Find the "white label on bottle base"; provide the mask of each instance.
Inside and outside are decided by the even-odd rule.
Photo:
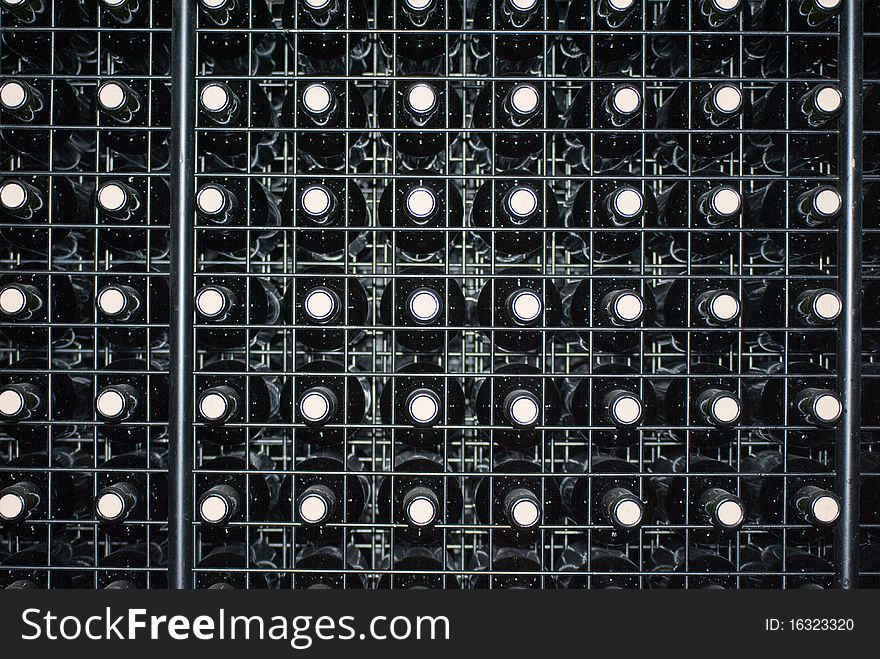
[[[643,516],[643,508],[638,502],[630,499],[625,499],[617,504],[613,511],[613,515],[618,525],[628,528],[636,526],[641,523]]]
[[[627,323],[637,322],[642,316],[644,312],[644,302],[640,295],[633,292],[627,292],[618,295],[614,301],[613,311],[615,316],[621,321]]]
[[[5,389],[0,394],[0,415],[8,417],[15,417],[23,411],[26,402],[23,395],[20,392],[13,389]]]
[[[813,201],[813,205],[816,212],[822,215],[830,217],[838,214],[842,208],[842,198],[839,192],[830,188],[824,188],[815,195]]]
[[[226,196],[221,188],[211,185],[203,187],[198,193],[196,201],[198,209],[203,213],[207,215],[214,215],[223,211],[226,206]]]
[[[308,523],[314,524],[322,522],[327,518],[329,511],[328,505],[324,498],[315,494],[310,494],[302,498],[299,507],[299,514],[301,519]]]
[[[311,84],[304,89],[302,94],[303,104],[308,111],[314,114],[320,114],[329,110],[332,104],[332,95],[328,87],[322,84]]]
[[[816,397],[813,406],[813,414],[819,420],[825,423],[831,423],[837,420],[842,413],[842,404],[839,398],[835,394],[827,393]]]
[[[421,322],[430,322],[437,318],[441,309],[441,304],[440,299],[434,291],[424,290],[413,292],[408,303],[410,312],[415,319]]]
[[[26,308],[27,302],[27,298],[23,291],[16,287],[12,286],[8,286],[0,290],[0,312],[9,315],[15,315],[23,312]]]
[[[406,197],[406,209],[409,215],[414,218],[421,219],[430,217],[435,212],[436,206],[436,199],[434,193],[430,189],[423,187],[416,187],[409,192]]]
[[[124,207],[127,201],[127,195],[123,187],[116,183],[107,183],[100,188],[97,195],[97,200],[100,207],[106,211],[111,212],[118,211]]]
[[[613,417],[620,423],[626,425],[631,425],[639,421],[642,415],[642,406],[641,402],[638,398],[631,396],[622,396],[614,402],[612,412]]]
[[[115,110],[120,108],[125,103],[126,97],[125,91],[121,85],[115,82],[108,82],[101,86],[98,92],[98,101],[103,108],[109,110]]]
[[[25,503],[22,497],[12,493],[8,493],[0,497],[0,517],[7,520],[14,520],[18,518],[24,513],[25,507]]]
[[[839,111],[843,102],[843,97],[841,92],[836,87],[829,85],[825,85],[819,89],[815,96],[815,102],[817,109],[826,114],[833,114]]]
[[[203,316],[207,318],[215,318],[223,314],[227,307],[227,298],[219,289],[212,287],[207,287],[199,291],[196,298],[196,310]]]
[[[738,299],[735,295],[728,293],[719,293],[711,299],[709,310],[713,318],[721,322],[730,322],[736,319],[740,313],[740,303]]]
[[[740,525],[744,519],[745,513],[741,503],[734,500],[725,500],[716,508],[716,516],[719,522],[726,527],[732,528]]]
[[[97,305],[100,311],[109,316],[116,316],[123,313],[127,305],[127,298],[123,291],[118,288],[112,286],[108,286],[99,293],[97,300]]]
[[[813,517],[818,521],[824,524],[828,524],[832,523],[838,519],[840,512],[840,502],[834,497],[825,495],[817,497],[813,504],[812,511]]]
[[[537,504],[530,499],[520,499],[513,504],[511,508],[511,521],[517,526],[523,528],[533,527],[540,519],[540,510]]]
[[[735,422],[739,417],[741,413],[741,406],[738,399],[729,395],[721,395],[716,398],[712,405],[712,415],[719,423],[728,424]]]
[[[310,391],[305,394],[300,403],[300,412],[305,420],[312,422],[317,422],[325,420],[329,417],[331,410],[331,405],[330,401],[326,395],[317,391]]]
[[[14,181],[5,183],[0,188],[0,202],[7,210],[16,210],[22,207],[26,203],[27,197],[27,189],[20,183]]]
[[[106,418],[116,418],[124,412],[126,402],[124,396],[119,392],[113,389],[109,389],[99,393],[96,400],[96,407],[100,415]]]
[[[642,194],[634,188],[628,187],[618,189],[613,198],[613,208],[615,213],[621,217],[628,218],[638,217],[643,212],[644,206],[644,200]]]
[[[303,191],[301,198],[301,204],[305,212],[312,216],[320,217],[324,215],[330,210],[332,202],[330,193],[324,186],[312,186]]]
[[[418,83],[411,86],[407,93],[407,106],[414,112],[421,114],[427,113],[434,109],[437,102],[437,95],[435,89],[430,85],[426,83]]]
[[[509,411],[511,420],[515,423],[522,426],[529,426],[535,424],[538,420],[540,412],[540,408],[537,401],[532,396],[518,396],[510,405]]]
[[[543,311],[543,306],[542,301],[539,295],[532,291],[520,291],[515,293],[511,301],[511,311],[515,319],[522,323],[529,323],[534,321],[540,317]]]
[[[228,408],[228,402],[224,396],[218,393],[212,392],[202,397],[199,403],[199,411],[202,417],[210,421],[214,421],[222,419],[227,414]]]
[[[408,406],[408,411],[412,420],[420,424],[425,424],[433,422],[437,417],[439,413],[439,407],[438,402],[435,397],[426,393],[422,393],[412,397]]]
[[[200,100],[203,108],[209,112],[219,112],[227,108],[230,102],[230,96],[226,88],[222,85],[215,83],[209,83],[203,87],[200,96]]]
[[[813,304],[813,310],[816,316],[820,319],[828,322],[836,320],[842,312],[843,307],[841,298],[836,292],[824,292],[815,297]]]
[[[524,84],[516,87],[512,90],[510,99],[511,107],[521,114],[526,115],[532,114],[539,108],[540,102],[540,95],[537,89],[533,86],[529,84]]]
[[[516,218],[527,218],[533,215],[538,208],[538,196],[532,188],[520,187],[513,190],[508,197],[507,204],[509,212]]]
[[[416,497],[409,502],[407,507],[406,514],[409,521],[412,525],[419,526],[426,526],[434,522],[436,517],[437,512],[433,501],[426,497]]]
[[[210,523],[217,523],[223,521],[226,517],[228,513],[228,506],[224,498],[216,495],[210,495],[203,500],[200,505],[200,514],[203,520]]]
[[[619,113],[627,115],[634,114],[640,110],[642,103],[642,96],[639,90],[635,87],[631,85],[621,85],[616,89],[612,99],[612,105]]]
[[[725,217],[730,217],[739,213],[741,208],[741,198],[738,191],[728,186],[723,186],[716,189],[711,196],[711,206],[713,211],[720,216]]]
[[[116,493],[110,491],[99,496],[96,503],[96,510],[99,516],[106,520],[112,520],[116,519],[122,515],[125,509],[125,505],[123,499]]]
[[[317,321],[321,321],[325,320],[333,315],[336,309],[336,302],[333,295],[329,291],[322,289],[318,289],[307,292],[303,304],[304,310],[308,316]]]
[[[23,106],[27,97],[26,89],[22,84],[16,81],[9,81],[0,86],[0,103],[6,108],[10,110],[14,110]]]
[[[726,114],[734,114],[740,110],[743,102],[743,95],[740,89],[733,85],[720,85],[715,89],[714,98],[714,104],[720,111]]]

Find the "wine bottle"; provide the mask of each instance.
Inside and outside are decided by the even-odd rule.
[[[474,103],[473,122],[476,137],[482,148],[491,152],[499,169],[510,169],[522,166],[529,158],[542,153],[553,140],[553,135],[542,131],[555,128],[559,122],[559,109],[551,89],[542,84],[501,79],[487,83],[480,91]]]
[[[367,129],[367,106],[360,89],[351,82],[325,77],[320,81],[302,81],[290,89],[285,96],[281,112],[281,124],[286,130],[286,136],[291,148],[298,149],[314,164],[323,169],[338,169],[357,164],[362,155],[355,159],[354,149],[364,146],[367,135],[356,129]]]
[[[601,0],[594,2],[587,0],[573,0],[569,5],[564,27],[569,36],[563,46],[566,53],[581,60],[580,68],[583,73],[595,75],[624,73],[631,68],[636,70],[638,59],[643,50],[642,31],[644,18],[641,4],[636,0]],[[646,27],[651,25],[650,18]],[[588,34],[592,29],[596,33]]]
[[[609,545],[624,544],[638,539],[641,526],[649,520],[652,511],[647,499],[650,494],[649,487],[642,488],[638,465],[607,455],[598,454],[588,458],[583,454],[566,462],[564,470],[567,475],[562,479],[560,486],[564,509],[569,517],[579,525],[591,525],[591,535],[594,540]]]
[[[836,339],[836,325],[843,312],[843,299],[836,289],[837,279],[821,271],[805,267],[790,267],[788,273],[779,273],[749,287],[749,314],[746,318],[746,326],[760,328],[760,344],[764,349],[782,352],[786,349],[797,352],[834,350]]]
[[[24,262],[21,269],[11,269],[0,276],[0,334],[16,346],[22,348],[46,349],[49,345],[60,346],[69,344],[74,338],[74,330],[71,326],[85,321],[88,293],[84,287],[85,282],[62,272],[42,273],[29,273],[25,270],[37,264],[41,270],[45,267],[42,263]]]
[[[658,396],[662,419],[666,423],[671,434],[679,441],[688,441],[691,446],[702,447],[723,446],[736,440],[738,426],[742,420],[744,404],[741,396],[738,378],[727,368],[711,362],[694,362],[689,364],[681,363],[669,369],[661,369],[659,376],[669,375],[668,379],[660,379],[654,383]]]
[[[747,521],[747,509],[739,495],[739,480],[734,469],[727,463],[697,455],[679,455],[674,457],[661,456],[651,464],[650,470],[657,475],[652,479],[659,515],[669,524],[680,528],[676,529],[696,544],[714,544],[735,534]]]
[[[654,571],[667,576],[657,577],[652,580],[652,588],[677,589],[707,589],[712,590],[737,588],[736,566],[728,559],[710,550],[697,547],[682,548],[674,553],[668,554],[671,562],[659,564]]]
[[[413,169],[426,167],[435,158],[445,153],[456,140],[463,126],[463,103],[459,92],[450,82],[427,77],[420,79],[394,82],[385,89],[379,99],[377,110],[377,123],[388,146],[395,151],[399,162],[410,165]],[[404,129],[404,132],[393,132],[393,129]]]
[[[140,0],[99,0],[102,31],[101,46],[135,72],[159,75],[168,72],[170,65],[172,16],[171,5],[166,3],[147,3]]]
[[[243,540],[247,535],[247,527],[239,523],[247,521],[267,521],[277,502],[280,484],[278,475],[273,473],[274,463],[269,456],[261,453],[249,452],[228,454],[207,460],[196,473],[196,490],[197,514],[200,525],[200,534],[207,539],[234,542]]]
[[[382,3],[377,8],[376,22],[381,45],[386,55],[395,59],[395,69],[401,73],[412,73],[426,71],[444,72],[446,57],[456,51],[464,27],[464,17],[460,0],[402,0],[398,3]]]
[[[64,78],[50,79],[48,71],[36,69],[0,79],[0,122],[3,126],[0,135],[9,147],[20,155],[29,168],[43,169],[48,166],[55,170],[71,170],[77,166],[83,153],[89,146],[85,135],[80,133],[86,123],[83,104],[77,91]]]
[[[465,300],[460,284],[456,279],[448,277],[440,268],[419,267],[407,268],[403,273],[407,276],[395,277],[386,285],[381,297],[379,307],[380,321],[386,326],[396,342],[407,349],[416,352],[436,352],[461,336],[461,328],[465,321]],[[443,326],[454,328],[449,330],[429,328]]]
[[[442,259],[459,241],[463,224],[464,205],[460,192],[453,181],[435,177],[428,170],[419,170],[408,173],[405,177],[393,178],[382,192],[378,209],[378,224],[385,228],[384,235],[387,242],[401,252],[406,257],[416,261],[429,259],[439,252]]]
[[[0,5],[0,16],[6,29],[2,35],[2,44],[31,66],[75,76],[80,72],[84,61],[93,61],[97,47],[97,37],[94,31],[94,12],[76,0],[57,0],[53,3],[36,0],[1,0]],[[55,31],[55,27],[68,29]]]
[[[332,172],[322,170],[310,173],[308,177],[297,178],[289,184],[281,200],[280,209],[284,226],[291,229],[289,242],[295,247],[324,260],[341,260],[348,254],[356,255],[365,247],[364,231],[369,223],[369,213],[363,192],[354,179],[329,176]]]
[[[752,127],[752,115],[748,99],[741,87],[730,82],[696,82],[677,87],[657,110],[657,125],[661,149],[669,160],[685,171],[689,168],[700,169],[725,158],[741,149],[740,129]]]
[[[167,589],[167,568],[166,559],[162,547],[154,542],[139,542],[131,544],[126,544],[98,559],[97,582],[99,588],[112,590],[149,589]]]
[[[799,447],[815,447],[833,443],[835,439],[835,429],[843,412],[843,402],[836,390],[835,378],[826,368],[817,363],[805,361],[791,361],[787,364],[775,362],[765,369],[760,369],[753,372],[761,378],[750,380],[747,390],[752,415],[759,426],[758,433],[766,438]]]
[[[346,276],[344,269],[334,266],[319,266],[305,269],[288,284],[283,299],[284,322],[295,325],[293,338],[309,348],[319,351],[335,351],[355,343],[362,337],[369,318],[369,303],[366,289],[358,278]]]
[[[542,537],[541,525],[553,525],[561,514],[561,500],[558,482],[554,477],[544,476],[542,466],[519,454],[496,451],[491,471],[496,475],[483,477],[477,480],[474,493],[474,505],[479,523],[491,528],[493,542],[499,545],[527,546]],[[488,463],[480,467],[489,472]]]
[[[637,444],[640,438],[639,427],[653,423],[657,408],[656,394],[651,379],[640,377],[639,371],[632,367],[618,363],[607,363],[595,366],[589,372],[584,368],[575,369],[570,377],[565,380],[563,391],[566,406],[579,433],[594,445],[609,448],[620,448]]]
[[[203,30],[199,35],[199,52],[211,59],[213,73],[240,74],[255,74],[261,71],[271,72],[275,64],[273,57],[276,53],[277,43],[270,11],[266,0],[255,0],[248,2],[241,0],[199,0],[199,25]]]
[[[272,421],[279,410],[280,393],[274,378],[262,374],[239,360],[217,360],[204,366],[196,377],[196,417],[198,424],[196,435],[200,442],[227,447],[241,445],[259,436],[265,430],[261,424]]]
[[[623,178],[609,179],[602,178],[584,182],[578,189],[572,201],[567,224],[581,241],[583,252],[598,260],[608,260],[629,255],[642,248],[644,227],[656,226],[658,209],[655,195],[649,181],[630,181]]]
[[[457,589],[461,587],[457,577],[447,572],[455,567],[454,559],[442,546],[430,547],[419,545],[411,545],[404,542],[395,542],[393,548],[393,553],[384,557],[379,566],[383,572],[375,587],[379,589]]]
[[[158,258],[167,254],[169,245],[170,206],[170,186],[165,178],[146,175],[144,171],[133,168],[117,168],[110,177],[101,179],[92,198],[92,205],[97,213],[99,225],[99,239],[112,250],[120,254],[144,257],[149,254]]]
[[[81,510],[88,499],[89,475],[75,469],[84,467],[87,457],[56,447],[50,452],[26,453],[8,462],[0,475],[0,525],[20,538],[48,538],[50,522],[52,527],[53,535],[61,533],[64,525],[63,520],[69,520]]]
[[[376,495],[377,519],[384,524],[395,524],[393,530],[395,542],[430,543],[444,536],[444,530],[437,524],[456,524],[460,519],[463,507],[463,493],[460,478],[452,473],[445,465],[441,456],[429,451],[402,451],[395,455],[393,472],[381,478]]]
[[[280,237],[278,228],[281,224],[281,215],[272,194],[255,178],[218,175],[203,181],[196,194],[197,242],[200,247],[237,258],[267,255],[276,247]]]
[[[453,377],[445,377],[446,371],[442,366],[433,362],[413,361],[397,369],[396,373],[384,383],[379,402],[379,407],[382,423],[395,426],[391,431],[391,438],[411,447],[426,448],[444,445],[447,440],[458,435],[460,431],[454,427],[463,425],[466,407],[464,390],[459,380]]]
[[[481,59],[489,58],[488,72],[494,75],[506,71],[528,71],[537,65],[536,61],[554,44],[553,32],[559,28],[559,17],[557,3],[540,0],[478,0],[474,7],[473,28],[476,32],[472,48]]]
[[[683,352],[706,354],[723,353],[736,344],[739,338],[737,330],[743,311],[740,281],[725,276],[726,270],[694,267],[690,269],[691,276],[684,278],[678,277],[657,287],[657,296],[660,303],[663,326],[670,329],[674,347]]]
[[[502,177],[489,179],[479,187],[474,198],[470,218],[470,223],[480,244],[498,260],[518,260],[539,250],[548,250],[552,243],[553,233],[560,225],[557,199],[551,187],[525,170],[503,172]]]
[[[363,516],[370,491],[368,479],[356,472],[363,471],[363,465],[354,454],[344,458],[341,452],[322,451],[297,463],[294,474],[286,476],[282,483],[277,514],[283,520],[292,519],[299,524],[293,531],[298,542],[309,541],[333,542],[339,544],[352,529],[348,529],[342,524],[356,524]]]
[[[533,549],[514,547],[499,547],[496,543],[490,552],[489,547],[480,547],[475,551],[469,569],[476,572],[484,572],[488,574],[475,574],[470,577],[472,589],[541,589],[543,584],[541,559]]]
[[[48,254],[54,252],[76,252],[78,231],[72,225],[81,223],[84,210],[79,186],[67,177],[30,175],[22,172],[3,178],[0,182],[0,235],[7,243],[21,251]]]
[[[682,252],[681,260],[715,256],[732,251],[737,245],[738,231],[741,225],[749,226],[747,200],[735,186],[720,179],[702,179],[692,181],[678,180],[658,197],[659,214],[657,220],[659,232],[657,243],[671,242],[673,250]]]
[[[27,357],[5,366],[0,376],[0,421],[4,432],[26,448],[45,447],[50,440],[57,440],[72,435],[75,430],[74,422],[85,418],[88,407],[88,380],[76,375],[65,362],[56,359],[50,364],[45,358]]]
[[[96,494],[94,501],[94,513],[103,531],[118,539],[130,540],[147,537],[148,522],[160,522],[168,517],[168,505],[167,468],[164,460],[159,454],[138,451],[117,455],[102,463],[95,474]]]
[[[0,587],[8,590],[62,588],[74,586],[76,581],[71,579],[74,573],[65,569],[53,570],[53,566],[63,568],[71,564],[73,557],[73,549],[69,543],[53,539],[51,543],[43,542],[28,546],[4,558],[0,566]]]
[[[776,179],[751,195],[749,204],[752,211],[749,220],[752,228],[768,231],[770,243],[777,253],[788,255],[789,262],[819,255],[826,256],[834,253],[836,246],[836,232],[838,219],[843,209],[843,199],[836,185],[805,179],[780,180]]]
[[[335,361],[312,361],[300,367],[294,375],[286,380],[281,393],[281,415],[285,422],[293,421],[297,440],[320,446],[338,446],[355,433],[359,425],[363,423],[370,402],[367,388],[362,378],[353,372],[346,374],[345,366]]]
[[[536,271],[505,269],[496,274],[482,286],[478,296],[476,308],[476,319],[487,339],[498,350],[517,352],[532,352],[552,342],[554,335],[562,325],[562,301],[559,290],[552,279],[546,278]]]
[[[217,264],[208,264],[198,273],[194,304],[196,315],[196,342],[202,347],[220,351],[237,349],[242,350],[256,341],[267,341],[274,333],[273,326],[278,323],[281,313],[281,299],[278,291],[269,279],[260,277],[248,278],[244,268]]]
[[[770,88],[755,104],[754,126],[758,131],[750,136],[751,142],[758,148],[764,150],[763,164],[775,172],[801,171],[805,169],[816,170],[823,161],[837,165],[837,134],[838,120],[844,108],[845,101],[842,91],[836,83],[824,82],[817,84],[802,82],[793,82],[789,84],[779,83]]]
[[[657,120],[655,107],[651,96],[645,94],[643,86],[635,83],[598,82],[585,84],[574,97],[566,115],[567,141],[577,148],[577,163],[587,172],[600,172],[617,168],[630,160],[639,160],[643,154],[651,153],[654,149],[654,134],[638,132],[642,129],[650,130],[654,128]]]
[[[785,573],[781,575],[762,575],[759,579],[757,584],[749,587],[780,589],[833,589],[833,578],[834,568],[827,560],[796,547],[777,545],[772,545],[767,547],[762,551],[760,563],[758,567],[759,571]]]
[[[492,428],[491,435],[493,440],[504,447],[519,449],[535,445],[542,441],[545,432],[538,427],[555,426],[559,420],[561,412],[561,395],[551,376],[545,376],[539,368],[524,363],[509,363],[496,368],[491,376],[477,381],[472,399],[480,425]]]
[[[834,491],[834,469],[812,459],[789,454],[787,460],[781,451],[767,450],[745,458],[742,467],[744,472],[754,474],[745,478],[746,489],[750,506],[760,523],[767,525],[770,531],[783,536],[792,544],[804,544],[812,541],[828,532],[840,516],[842,503]],[[800,527],[782,529],[777,527],[788,524]]]
[[[277,127],[278,121],[270,101],[263,87],[254,82],[235,80],[222,81],[217,79],[202,83],[198,96],[198,128],[204,129],[198,132],[199,150],[213,157],[224,167],[246,170],[250,167],[265,167],[273,160],[279,148]]]
[[[94,101],[99,123],[99,148],[108,147],[133,165],[155,171],[168,165],[170,158],[171,95],[169,89],[163,82],[144,79],[129,79],[115,78],[104,82],[98,86]]]
[[[654,325],[655,304],[654,295],[646,280],[636,277],[583,278],[569,295],[569,313],[572,327],[576,330],[584,346],[594,351],[624,354],[638,349],[642,341],[642,328]]]
[[[282,22],[289,45],[299,57],[307,63],[307,72],[317,72],[332,71],[340,73],[359,73],[366,65],[365,59],[370,50],[370,44],[367,33],[368,25],[368,14],[364,0],[285,0],[282,11]]]
[[[111,441],[126,445],[139,445],[156,440],[164,435],[167,429],[169,388],[168,375],[159,364],[146,362],[135,357],[112,360],[96,377],[96,396],[94,405],[100,433]]]
[[[557,587],[571,589],[638,589],[640,584],[639,568],[622,552],[602,547],[591,547],[582,541],[566,545],[559,558],[561,574],[557,577]],[[579,574],[587,571],[592,574]]]
[[[743,27],[748,27],[751,15],[750,4],[743,0],[706,0],[697,9],[685,0],[670,0],[661,12],[656,22],[656,29],[659,34],[651,38],[651,48],[655,56],[668,64],[668,71],[660,69],[664,76],[704,75],[721,72],[723,63],[738,54],[741,39],[737,32]]]
[[[160,346],[166,341],[170,307],[167,275],[147,269],[146,264],[133,262],[114,265],[96,275],[95,304],[99,336],[115,347],[145,350],[149,346]]]
[[[353,544],[348,544],[342,547],[336,544],[327,544],[317,545],[309,544],[302,548],[297,555],[294,563],[293,588],[300,589],[365,589],[367,585],[367,576],[353,571],[364,571],[369,568],[361,551]]]
[[[215,547],[198,562],[195,572],[197,589],[223,590],[264,589],[276,588],[278,581],[277,567],[274,561],[276,551],[263,541],[249,546],[243,542],[233,542]]]

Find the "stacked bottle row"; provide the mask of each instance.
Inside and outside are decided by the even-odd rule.
[[[683,171],[711,169],[734,157],[748,166],[764,168],[775,173],[818,169],[821,163],[836,163],[836,131],[845,100],[837,82],[793,82],[753,88],[738,81],[711,80],[659,86],[641,82],[596,81],[584,84],[537,82],[529,78],[492,80],[474,88],[434,76],[396,80],[375,90],[375,110],[370,109],[374,91],[349,80],[326,78],[297,80],[286,88],[283,99],[269,98],[265,87],[248,81],[218,78],[206,80],[199,87],[198,135],[200,150],[211,156],[215,166],[242,169],[267,166],[283,148],[282,134],[308,165],[329,169],[363,167],[375,129],[403,166],[416,170],[449,155],[449,148],[465,133],[477,161],[504,170],[519,167],[555,148],[575,170],[594,172],[612,170],[653,156],[660,163]]]

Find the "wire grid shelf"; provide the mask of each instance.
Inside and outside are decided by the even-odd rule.
[[[750,457],[766,450],[815,459],[834,476],[832,446],[797,447],[803,428],[790,415],[790,387],[780,387],[775,423],[756,418],[748,399],[756,384],[795,380],[801,361],[836,371],[835,341],[824,331],[797,328],[786,313],[770,322],[755,317],[759,294],[769,283],[790,300],[803,280],[835,286],[837,229],[796,229],[793,219],[770,231],[741,218],[732,229],[702,231],[644,223],[631,230],[633,249],[613,259],[600,252],[607,230],[573,231],[579,189],[594,214],[603,183],[622,180],[663,199],[678,181],[694,190],[707,180],[730,185],[747,201],[757,200],[768,183],[837,185],[837,151],[833,148],[797,172],[793,166],[805,132],[789,124],[789,108],[770,132],[740,123],[708,133],[732,135],[730,155],[708,163],[688,158],[702,137],[689,113],[682,129],[660,129],[646,121],[622,130],[572,127],[571,109],[581,88],[594,117],[608,83],[631,82],[658,109],[680,88],[690,100],[705,81],[735,83],[750,108],[777,86],[788,109],[800,89],[838,79],[836,59],[807,74],[795,74],[789,58],[811,46],[836,52],[838,22],[821,32],[782,31],[757,34],[742,19],[728,32],[736,53],[715,72],[700,71],[693,56],[706,33],[657,29],[665,2],[639,0],[640,23],[627,32],[641,43],[626,71],[608,72],[593,63],[604,33],[545,25],[533,30],[538,56],[509,67],[498,52],[503,35],[476,23],[477,2],[464,0],[460,16],[451,2],[436,35],[443,55],[415,65],[400,53],[406,32],[379,17],[402,3],[367,2],[364,24],[339,27],[345,57],[322,63],[302,52],[304,38],[321,30],[301,27],[287,4],[268,3],[273,28],[266,29],[262,1],[248,0],[250,27],[223,31],[227,39],[247,38],[246,61],[219,61],[208,40],[220,32],[198,8],[196,95],[211,83],[223,82],[254,109],[264,93],[280,125],[247,124],[213,129],[203,112],[197,112],[195,189],[222,184],[244,199],[245,225],[232,229],[195,217],[195,291],[222,285],[248,301],[264,297],[279,317],[257,323],[253,301],[233,324],[193,318],[193,473],[189,499],[172,505],[191,505],[195,583],[200,587],[408,587],[794,587],[833,584],[835,542],[830,534],[813,534],[777,501],[777,523],[751,515],[740,531],[717,539],[690,504],[677,524],[654,511],[657,469],[666,457],[691,456],[669,482],[685,482],[685,499],[703,474],[690,466],[698,454],[730,465],[732,492],[747,499]],[[556,415],[546,406],[536,437],[514,455],[498,442],[510,428],[477,401],[480,384],[492,393],[505,363],[534,366],[543,403],[585,381],[601,387],[607,363],[628,365],[640,399],[649,403],[652,385],[682,384],[684,397],[706,377],[692,372],[702,361],[728,368],[732,388],[747,410],[720,448],[700,447],[707,433],[686,408],[677,424],[656,403],[625,448],[602,447],[611,431],[590,397],[591,414],[577,422],[563,400]],[[616,354],[594,347],[607,332],[594,308],[581,323],[569,315],[578,283],[595,293],[622,277],[645,297],[653,290],[659,301],[677,281],[688,301],[704,281],[723,283],[743,304],[742,316],[728,328],[701,327],[687,307],[676,324],[659,318],[616,333],[634,338],[632,349]],[[634,492],[649,505],[645,523],[623,543],[591,510],[579,524],[558,508],[556,493],[572,465],[584,460],[589,493],[604,475],[596,457],[609,453],[631,465]],[[523,231],[497,228],[496,206],[488,209],[489,231],[474,231],[478,192],[506,183],[510,169],[524,169],[537,188],[542,210],[557,204],[560,222],[527,229],[534,248],[521,257],[505,255],[504,240]],[[309,427],[296,418],[282,390],[320,361],[334,361],[344,373],[341,422],[325,429],[343,438],[331,451],[348,459],[305,469],[306,460],[326,455]],[[383,396],[395,406],[395,383],[422,376],[420,370],[399,371],[414,361],[436,364],[447,412],[461,384],[463,414],[436,427],[437,445],[412,449],[412,427],[383,412]],[[514,277],[528,277],[547,300],[559,290],[559,317],[544,307],[534,350],[507,352],[495,320],[480,326],[478,304],[482,291],[494,305],[497,287]],[[396,307],[397,287],[428,276],[463,294],[463,313],[444,312],[439,350],[418,352],[404,346],[408,329],[382,310],[384,296]],[[329,266],[345,300],[363,285],[367,317],[352,323],[350,302],[335,328],[356,339],[333,351],[305,347],[308,329],[294,314],[299,285]],[[391,198],[415,177],[434,180],[447,200],[462,199],[462,221],[452,222],[452,202],[439,229],[441,246],[427,255],[406,254],[404,242],[427,229],[383,225],[383,195]],[[529,127],[541,155],[510,159],[496,153],[514,129],[475,128],[476,113],[496,110],[479,95],[513,83],[535,84],[548,109],[539,128]],[[446,470],[419,474],[441,478],[444,517],[432,533],[416,534],[401,520],[398,500],[383,505],[384,487],[416,474],[394,467],[412,453],[435,458]],[[397,109],[381,118],[383,97],[424,81],[441,86],[450,100],[444,123],[429,130],[440,148],[429,158],[404,154],[414,129],[395,126]],[[323,240],[344,233],[343,248],[320,256],[284,200],[297,200],[315,180],[342,186],[348,225],[323,229]],[[513,534],[496,506],[477,510],[505,486],[505,459],[519,457],[544,511],[538,530]],[[310,84],[332,82],[346,93],[345,124],[332,130],[294,125],[284,99]],[[341,517],[318,532],[301,522],[295,511],[296,490],[313,475],[342,477]],[[200,420],[197,399],[230,373],[242,372],[243,419],[224,425],[232,446],[216,444],[217,426]],[[243,489],[243,512],[220,529],[201,520],[200,498],[219,475]],[[598,141],[611,132],[637,138],[636,156],[611,165],[595,155]],[[320,160],[305,154],[313,134],[345,140],[342,159]],[[769,132],[781,140],[780,164],[753,160],[753,138]],[[651,49],[665,35],[684,56],[676,72]],[[110,359],[107,349],[92,341],[94,357],[73,351],[89,376]],[[706,236],[725,236],[728,245],[717,254],[701,255]],[[73,527],[103,556],[94,522]],[[221,142],[245,142],[244,161],[224,157]],[[351,398],[363,387],[364,418],[349,419]],[[786,58],[775,64],[755,55],[767,41]],[[100,270],[98,256],[70,267],[90,277]],[[210,460],[232,454],[261,456],[248,464]],[[783,502],[799,471],[783,468]],[[161,362],[164,346],[144,345],[144,353]],[[260,500],[263,488],[279,502],[269,512]],[[562,24],[578,3],[557,3]],[[367,222],[354,225],[360,191]],[[352,126],[361,97],[367,121]],[[167,260],[147,257],[147,267],[161,271]],[[823,248],[796,259],[805,242]],[[684,138],[654,151],[657,138]],[[362,516],[356,490],[366,484]],[[579,134],[589,135],[589,149],[576,144]],[[82,446],[99,451],[101,435]],[[345,3],[353,21],[358,2]],[[685,195],[689,215],[697,202]],[[721,335],[721,347],[704,349]]]

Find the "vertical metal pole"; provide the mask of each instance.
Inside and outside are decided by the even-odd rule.
[[[864,0],[849,0],[842,5],[839,58],[842,93],[846,99],[839,143],[841,186],[845,209],[839,232],[839,276],[845,311],[840,328],[837,366],[839,387],[844,403],[844,411],[838,432],[835,459],[838,491],[843,503],[842,512],[836,531],[836,587],[846,589],[858,588],[859,478],[860,411],[861,395],[860,377],[861,371],[862,164],[863,28]]]
[[[193,505],[193,474],[192,399],[193,339],[192,335],[194,256],[194,218],[195,126],[194,92],[195,78],[195,1],[176,0],[173,4],[172,41],[172,150],[171,300],[170,354],[169,451],[170,488],[169,497],[169,587],[173,589],[192,589],[193,545],[192,511]]]

